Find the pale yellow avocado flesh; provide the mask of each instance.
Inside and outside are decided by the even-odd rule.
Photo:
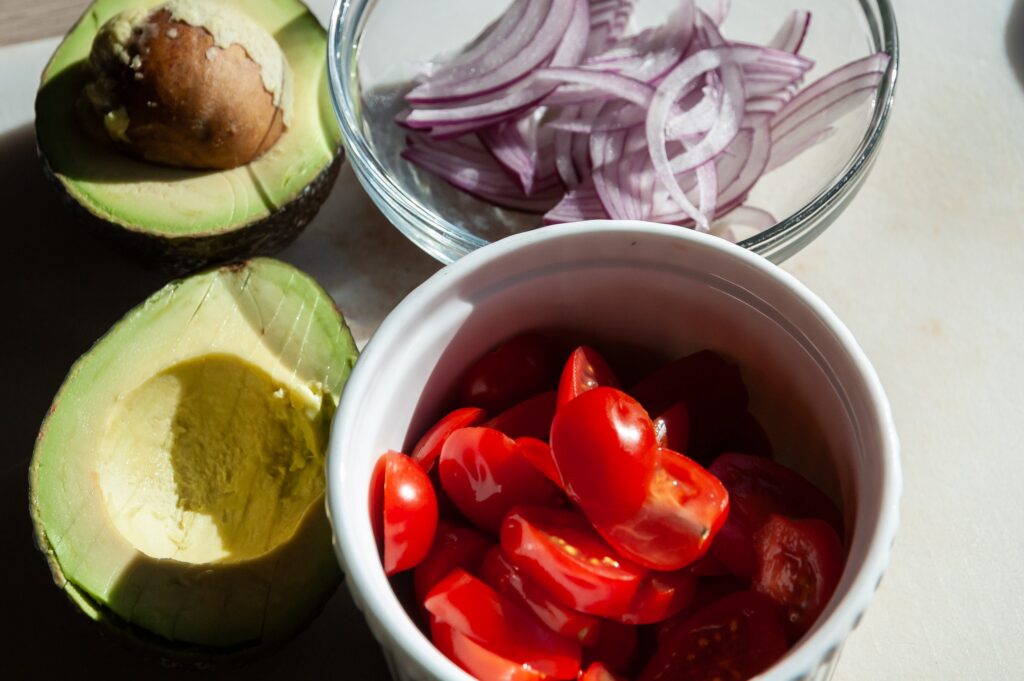
[[[167,286],[125,317],[77,363],[61,388],[38,440],[32,466],[30,495],[37,534],[60,586],[92,617],[118,620],[173,643],[218,648],[241,648],[282,640],[306,623],[340,579],[324,507],[324,456],[331,416],[357,353],[349,332],[326,294],[311,279],[286,264],[260,258],[243,265],[206,272]]]
[[[326,83],[326,33],[299,0],[203,0],[237,8],[260,24],[278,43],[290,66],[292,110],[288,127],[271,149],[253,162],[230,170],[214,172],[167,167],[135,160],[86,134],[78,118],[77,104],[90,78],[85,65],[97,32],[111,18],[126,10],[159,6],[164,0],[96,0],[59,46],[44,72],[36,106],[37,137],[42,151],[57,180],[74,199],[96,217],[131,230],[173,238],[226,233],[266,218],[299,196],[335,158],[340,145],[340,131],[330,106]]]

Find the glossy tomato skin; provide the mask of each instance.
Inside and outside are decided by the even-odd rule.
[[[614,551],[594,530],[584,516],[573,510],[522,506],[512,509],[506,516],[501,527],[501,547],[505,556],[555,598],[568,607],[588,614],[609,617],[621,616],[630,606],[647,571]]]
[[[413,580],[417,603],[422,603],[430,590],[456,567],[461,568],[471,573],[477,570],[487,553],[494,545],[492,541],[476,530],[441,521],[438,525],[433,545],[425,559],[415,568]]]
[[[657,651],[644,668],[638,681],[662,681],[682,679],[689,681],[712,681],[716,679],[747,679],[764,671],[785,653],[787,646],[775,604],[765,596],[751,592],[739,592],[727,596],[698,612],[682,623],[659,646]]]
[[[559,408],[583,393],[598,386],[608,386],[618,388],[620,384],[611,368],[602,356],[595,350],[587,346],[579,346],[572,353],[563,369],[559,383],[557,403]]]
[[[643,580],[628,610],[616,619],[623,624],[634,625],[654,624],[673,616],[689,604],[695,595],[698,578],[685,570],[672,572],[651,571]]]
[[[547,339],[536,333],[524,333],[507,340],[476,360],[461,377],[457,390],[458,400],[461,405],[479,407],[491,413],[496,414],[534,395],[554,388],[557,384],[559,368],[554,349]]]
[[[591,520],[604,523],[614,523],[629,517],[639,509],[647,496],[647,490],[657,464],[656,445],[653,425],[647,413],[637,401],[618,389],[601,386],[585,392],[557,410],[552,426],[550,444],[559,475],[570,498],[582,507]]]
[[[721,455],[708,468],[729,491],[731,505],[729,518],[712,546],[712,552],[732,573],[744,579],[752,580],[756,567],[753,536],[774,512],[792,518],[817,518],[828,522],[842,538],[843,523],[839,509],[824,493],[794,471],[765,458],[750,455],[730,453]]]
[[[624,681],[623,677],[613,674],[602,662],[594,662],[587,667],[585,671],[581,674],[579,681]]]
[[[518,605],[493,589],[481,580],[457,567],[431,590],[423,604],[432,621],[447,625],[497,655],[556,679],[574,679],[579,673],[581,654],[580,645],[551,631]]]
[[[564,488],[561,480],[549,445],[544,441],[529,437],[520,437],[516,441],[519,452],[525,458],[560,489]]]
[[[382,506],[380,525],[381,538],[378,542],[382,547],[382,558],[385,571],[389,576],[414,567],[424,559],[432,546],[438,519],[438,508],[436,494],[426,474],[410,457],[390,450],[382,456],[377,465],[379,472],[375,473],[373,483],[381,485],[381,489],[371,493],[371,499],[379,499]]]
[[[817,519],[794,520],[773,514],[769,519],[754,535],[754,545],[758,567],[753,580],[752,589],[771,598],[782,608],[784,623],[789,640],[796,640],[812,626],[826,606],[840,580],[843,567],[843,551],[837,534],[829,524]]]
[[[536,395],[514,405],[487,421],[484,425],[502,432],[513,439],[517,439],[521,437],[531,437],[547,442],[548,440],[552,421],[556,411],[557,392],[553,390],[549,390]]]
[[[538,584],[507,559],[498,547],[491,549],[482,562],[479,569],[479,577],[494,589],[533,613],[536,618],[551,630],[569,639],[578,641],[581,645],[590,646],[597,642],[601,623],[600,619],[566,607],[551,596]]]
[[[594,526],[609,543],[622,554],[639,564],[655,570],[674,571],[688,566],[706,553],[729,514],[729,495],[718,479],[695,462],[676,452],[661,449],[657,451],[658,466],[643,504],[633,515],[616,523],[594,522]]]
[[[443,489],[459,510],[478,527],[496,534],[506,511],[516,504],[558,505],[563,497],[561,491],[521,454],[515,441],[496,430],[482,427],[472,427],[458,430],[451,434],[445,442],[439,461],[439,474]]]
[[[680,402],[667,409],[656,417],[653,422],[655,431],[656,441],[659,447],[683,453],[687,452],[690,438],[690,420],[689,409],[685,403]]]
[[[424,434],[413,448],[411,456],[426,472],[430,472],[441,452],[444,443],[453,432],[461,428],[477,425],[483,422],[487,416],[484,410],[474,407],[463,407],[455,410],[447,414],[435,424]]]
[[[493,681],[545,681],[546,677],[539,672],[523,665],[504,658],[489,650],[447,625],[436,621],[431,621],[431,637],[434,644],[442,653],[471,675],[478,679],[487,679]]]
[[[683,623],[689,619],[695,614],[715,602],[730,594],[749,590],[748,583],[732,575],[700,578],[693,597],[689,603],[673,616],[655,624],[655,634],[658,642],[662,643]]]

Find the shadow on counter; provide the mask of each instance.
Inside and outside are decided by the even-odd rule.
[[[1005,47],[1008,59],[1020,85],[1024,89],[1024,0],[1015,0],[1010,11],[1004,36]]]

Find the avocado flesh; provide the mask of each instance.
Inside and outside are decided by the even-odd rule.
[[[340,580],[324,506],[324,453],[332,414],[357,353],[350,333],[328,297],[310,278],[284,263],[259,258],[242,265],[208,271],[169,285],[131,312],[76,363],[57,396],[37,442],[30,474],[30,497],[37,535],[58,583],[87,615],[147,632],[168,648],[236,650],[283,641],[312,618]]]
[[[126,231],[172,243],[205,238],[202,251],[191,255],[196,259],[227,257],[254,250],[251,244],[237,238],[212,242],[213,237],[227,235],[273,218],[305,194],[330,169],[336,174],[341,135],[329,103],[326,81],[326,35],[316,19],[299,0],[208,0],[236,6],[260,23],[277,40],[290,65],[294,90],[290,125],[271,149],[250,164],[219,172],[174,168],[135,160],[86,132],[77,112],[84,87],[90,79],[86,64],[95,34],[109,18],[128,8],[159,6],[161,0],[96,0],[60,44],[43,74],[36,104],[36,129],[39,148],[50,172],[63,190],[92,217]],[[307,215],[298,216],[301,221],[308,222],[318,205]]]

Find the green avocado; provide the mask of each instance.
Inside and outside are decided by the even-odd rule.
[[[269,32],[281,48],[291,74],[292,101],[291,120],[276,144],[256,160],[230,170],[214,171],[171,167],[134,159],[118,150],[113,143],[88,132],[81,119],[82,94],[92,78],[87,64],[95,36],[108,20],[126,10],[156,7],[163,0],[95,0],[59,45],[43,73],[36,101],[36,142],[47,173],[70,209],[89,227],[124,244],[130,251],[173,271],[237,257],[272,254],[294,240],[319,209],[331,189],[343,159],[340,132],[329,101],[326,70],[326,35],[319,23],[300,0],[205,0],[241,10]]]
[[[329,297],[311,278],[288,265],[271,259],[256,259],[203,272],[167,285],[129,313],[74,365],[59,391],[41,428],[30,469],[30,504],[38,544],[46,556],[57,584],[90,617],[108,622],[165,652],[204,656],[252,650],[284,641],[310,621],[337,587],[340,577],[325,509],[325,454],[332,414],[358,353],[348,328]]]

